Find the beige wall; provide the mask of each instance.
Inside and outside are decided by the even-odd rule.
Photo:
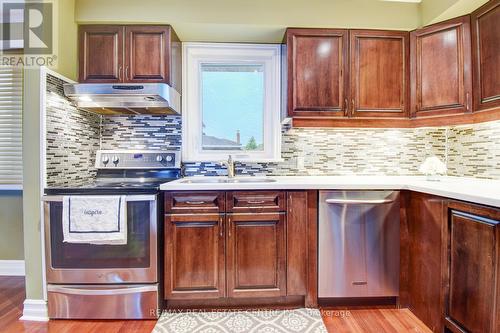
[[[51,69],[73,80],[77,80],[77,25],[75,21],[75,0],[55,0],[55,9],[57,12],[57,17],[54,28],[57,32],[57,37],[54,44],[56,48],[55,51],[58,58],[56,67]]]
[[[171,0],[167,1],[163,0],[76,0],[76,20],[80,23],[110,22],[131,23],[167,23],[172,25],[183,41],[265,42],[281,42],[285,27],[344,27],[393,29],[412,30],[420,25],[419,5],[414,3],[388,2],[373,0],[257,0],[250,1],[246,0]]]
[[[24,260],[23,241],[23,218],[22,195],[22,191],[0,191],[0,260]]]
[[[421,7],[421,13],[422,25],[426,25],[443,21],[452,18],[468,14],[487,2],[489,0],[422,0]]]

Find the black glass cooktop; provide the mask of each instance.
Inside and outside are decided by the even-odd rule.
[[[143,171],[145,170],[107,171],[99,171],[95,180],[86,183],[78,184],[66,184],[59,186],[53,186],[45,189],[45,194],[50,195],[78,195],[91,194],[95,195],[106,194],[110,195],[115,194],[149,194],[158,192],[161,184],[175,180],[180,178],[180,170],[151,170]]]

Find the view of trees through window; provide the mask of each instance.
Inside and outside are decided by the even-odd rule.
[[[252,151],[264,151],[263,135],[264,89],[264,78],[263,65],[257,64],[201,64],[201,81],[202,131],[202,150]]]

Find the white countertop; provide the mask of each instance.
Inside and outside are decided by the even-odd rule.
[[[410,190],[496,207],[500,207],[500,181],[470,178],[452,177],[440,177],[438,181],[428,181],[425,177],[419,176],[276,176],[265,177],[277,180],[276,182],[248,183],[191,183],[185,182],[199,177],[188,177],[160,185],[161,190],[172,191],[219,190],[304,190],[308,189],[317,190],[380,190],[384,189],[403,190]]]

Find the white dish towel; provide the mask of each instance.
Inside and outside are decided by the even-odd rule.
[[[63,199],[63,241],[69,243],[95,244],[100,245],[106,244],[117,245],[127,244],[126,196],[65,196]]]

